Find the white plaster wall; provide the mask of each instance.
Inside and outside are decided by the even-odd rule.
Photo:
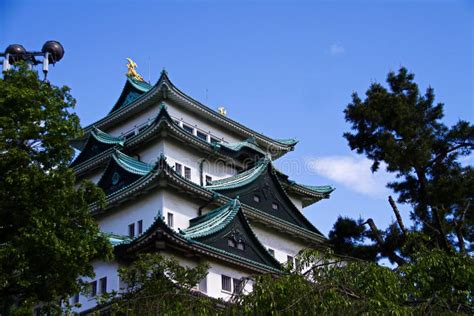
[[[174,222],[173,229],[175,230],[189,228],[189,220],[193,218],[198,216],[198,209],[200,205],[196,202],[192,200],[187,198],[184,194],[176,192],[171,189],[169,189],[163,192],[163,216],[167,222],[167,213],[173,213]]]
[[[297,208],[301,213],[303,210],[302,200],[299,198],[293,195],[287,194],[290,199],[292,202]]]
[[[117,263],[115,262],[94,261],[92,264],[95,274],[95,278],[85,278],[82,280],[88,283],[97,280],[97,290],[100,295],[100,284],[99,280],[104,277],[107,277],[107,292],[118,291],[119,289],[119,277],[117,271],[119,267]],[[79,298],[80,308],[74,308],[73,312],[80,312],[92,308],[97,304],[96,299],[87,295],[80,294]]]
[[[210,262],[210,268],[208,274],[206,278],[207,286],[207,295],[216,298],[221,298],[227,300],[232,297],[232,293],[226,292],[222,290],[222,274],[236,279],[246,278],[249,276],[248,272],[224,265],[220,263],[214,262]],[[253,282],[250,281],[245,283],[244,293],[252,292]]]
[[[160,155],[164,153],[164,141],[158,139],[153,142],[154,143],[149,143],[142,147],[137,150],[139,151],[137,151],[140,156],[141,161],[151,164],[154,164],[157,160]]]
[[[167,161],[170,166],[174,167],[175,163],[177,162],[183,165],[183,176],[184,174],[184,166],[191,167],[191,181],[200,184],[199,166],[202,156],[196,153],[195,149],[183,147],[183,145],[171,140],[165,140],[164,145],[164,152],[167,158]],[[204,173],[204,181],[206,173],[211,176],[213,180],[229,177],[237,173],[236,169],[228,165],[223,164],[222,162],[210,161],[209,160],[204,163],[203,175]]]
[[[180,121],[182,121],[193,127],[197,127],[204,132],[212,133],[214,137],[221,139],[229,143],[239,142],[245,139],[240,136],[235,134],[210,121],[206,120],[192,112],[187,110],[182,107],[170,102],[165,102],[168,106],[167,110],[172,117]]]
[[[101,218],[97,221],[101,231],[105,232],[109,232],[122,235],[128,235],[128,225],[134,223],[135,223],[135,229],[137,232],[137,222],[142,219],[143,223],[143,233],[148,229],[155,220],[155,217],[162,213],[163,205],[163,192],[155,190],[128,203],[112,210],[104,217]]]
[[[142,125],[142,124],[154,119],[158,113],[159,109],[159,104],[150,106],[146,109],[139,113],[129,118],[115,126],[110,128],[103,131],[115,136],[119,136],[123,134],[121,133],[126,133],[137,127]]]
[[[266,248],[270,248],[274,250],[275,254],[275,258],[281,263],[286,263],[288,255],[294,257],[298,254],[300,250],[307,248],[308,246],[298,240],[282,234],[273,229],[269,229],[264,226],[260,224],[255,223],[251,223],[252,228],[257,237],[260,241]]]

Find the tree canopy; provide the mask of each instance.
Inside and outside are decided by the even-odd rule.
[[[6,314],[12,313],[14,308],[27,310],[39,302],[54,302],[80,291],[79,276],[93,276],[91,261],[97,258],[105,259],[110,252],[108,241],[99,234],[98,226],[89,213],[88,204],[93,201],[103,201],[103,193],[91,183],[84,182],[77,186],[74,173],[68,166],[73,156],[73,151],[69,144],[70,140],[79,136],[81,132],[78,117],[72,112],[75,102],[67,87],[56,87],[39,79],[36,72],[28,69],[26,65],[19,65],[12,70],[5,72],[0,81],[0,284],[0,309]]]
[[[397,222],[391,225],[384,231],[380,231],[372,220],[356,220],[348,218],[340,218],[329,235],[337,251],[347,253],[361,258],[375,260],[385,257],[400,265],[408,260],[415,244],[421,243],[430,249],[441,249],[447,252],[472,252],[472,244],[474,236],[474,216],[473,212],[474,186],[474,171],[472,166],[460,164],[460,158],[471,154],[474,147],[474,126],[468,122],[461,120],[449,128],[442,121],[444,104],[435,102],[434,90],[430,87],[422,94],[412,75],[403,67],[397,73],[389,72],[387,79],[388,88],[376,83],[372,84],[366,93],[366,97],[363,101],[356,92],[352,96],[352,101],[344,111],[346,120],[351,124],[351,131],[344,134],[352,150],[365,155],[373,161],[372,171],[376,172],[383,163],[387,171],[395,174],[397,180],[387,185],[398,195],[398,202],[407,204],[411,206],[412,227],[406,227],[401,218],[394,200],[390,196],[389,203],[396,216]],[[410,233],[419,234],[420,238],[408,238]],[[374,243],[366,243],[368,238]]]

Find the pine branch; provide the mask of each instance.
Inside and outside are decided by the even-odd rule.
[[[388,199],[389,202],[396,217],[398,224],[403,234],[405,238],[407,234],[407,230],[404,224],[401,216],[397,206],[395,202],[392,197],[393,196],[389,196]]]

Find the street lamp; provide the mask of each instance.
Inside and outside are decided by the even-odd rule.
[[[49,70],[49,64],[54,64],[62,59],[64,55],[64,49],[62,45],[57,41],[47,41],[43,46],[41,51],[27,51],[23,46],[19,44],[15,44],[9,45],[6,49],[4,53],[0,53],[0,57],[4,57],[2,70],[6,71],[10,69],[12,64],[14,64],[20,61],[24,61],[30,65],[31,67],[35,65],[41,64],[43,65],[42,70],[46,79],[47,74]],[[42,61],[37,59],[37,57],[43,57]]]

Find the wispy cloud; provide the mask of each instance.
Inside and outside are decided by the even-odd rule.
[[[340,55],[345,53],[345,49],[342,45],[338,44],[332,44],[329,49],[329,53],[332,55]]]
[[[376,173],[372,173],[370,169],[372,162],[365,157],[357,156],[327,156],[323,157],[312,157],[306,159],[306,164],[310,170],[337,183],[342,185],[353,191],[375,198],[385,198],[391,193],[386,187],[387,183],[394,180],[394,176],[385,171],[385,167],[382,163],[380,168]]]

